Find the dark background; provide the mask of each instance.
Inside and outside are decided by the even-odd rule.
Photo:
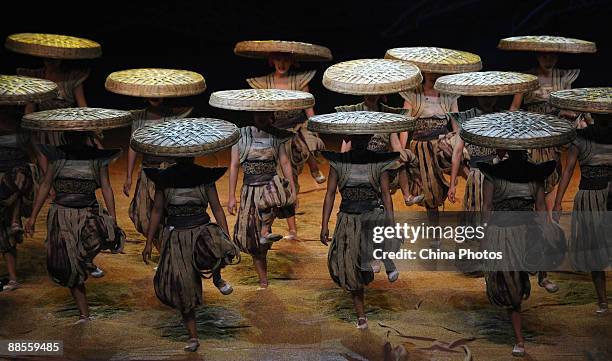
[[[91,68],[91,76],[85,84],[86,97],[90,106],[130,109],[143,107],[143,100],[108,93],[104,88],[104,79],[112,71],[137,67],[164,67],[194,70],[205,76],[208,87],[203,95],[173,101],[178,104],[192,104],[196,106],[195,115],[215,116],[236,121],[245,116],[208,107],[207,101],[211,91],[247,87],[244,78],[263,75],[271,71],[266,61],[238,57],[232,53],[236,41],[252,39],[279,39],[311,42],[329,47],[334,55],[334,62],[302,64],[302,69],[315,68],[320,70],[311,84],[311,91],[317,99],[316,113],[332,112],[334,105],[358,102],[360,98],[336,94],[321,87],[321,75],[325,68],[333,63],[355,58],[382,57],[388,48],[407,46],[438,46],[470,51],[481,56],[485,70],[524,70],[536,65],[533,54],[526,52],[509,52],[495,49],[500,38],[516,35],[557,35],[595,41],[599,51],[595,54],[562,55],[558,65],[561,69],[579,67],[582,71],[574,86],[612,86],[610,66],[612,58],[609,30],[612,19],[612,1],[495,1],[491,0],[443,1],[277,1],[182,1],[175,3],[139,3],[126,0],[122,1],[92,1],[75,3],[15,1],[1,12],[13,22],[3,21],[0,25],[0,35],[3,39],[9,34],[19,32],[49,32],[90,38],[102,44],[103,58],[84,62],[73,62],[70,66],[87,66]],[[14,74],[16,67],[39,67],[40,59],[13,53],[1,48],[0,53],[0,73]],[[459,107],[468,108],[471,100],[462,97]],[[392,105],[400,105],[401,99],[397,95],[388,100]]]

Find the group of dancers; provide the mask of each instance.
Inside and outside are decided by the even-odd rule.
[[[47,221],[47,269],[53,281],[69,289],[80,311],[79,324],[91,321],[85,286],[86,278],[105,276],[93,260],[100,251],[122,252],[126,236],[118,225],[108,166],[122,151],[103,148],[103,131],[132,125],[123,193],[130,196],[137,154],[144,155],[128,213],[137,231],[146,237],[142,258],[148,264],[155,246],[160,256],[153,283],[158,299],[180,312],[190,337],[185,350],[196,351],[199,347],[194,310],[202,304],[202,277],[211,277],[221,294],[230,295],[234,288],[220,275],[223,268],[240,261],[241,252],[251,255],[259,280],[258,291],[268,288],[267,253],[275,241],[299,239],[295,216],[299,195],[298,177],[306,163],[315,182],[328,184],[323,206],[320,240],[329,247],[328,266],[332,281],[351,293],[359,330],[369,327],[364,308],[364,290],[382,266],[369,258],[375,245],[368,237],[368,226],[394,223],[392,192],[401,190],[405,204],[425,207],[430,222],[439,222],[439,208],[447,200],[456,203],[458,176],[467,178],[462,209],[493,218],[492,211],[525,211],[535,219],[546,213],[538,231],[562,235],[556,219],[577,162],[582,174],[575,200],[571,235],[569,242],[571,264],[579,271],[591,271],[598,299],[597,315],[608,313],[604,276],[612,255],[606,212],[610,210],[610,184],[612,161],[611,88],[570,89],[580,71],[556,69],[558,53],[595,52],[595,43],[575,39],[546,36],[527,36],[501,39],[500,49],[536,51],[538,68],[525,73],[491,71],[481,72],[482,61],[475,53],[432,47],[390,48],[383,59],[358,59],[331,65],[323,75],[323,86],[332,91],[364,97],[360,104],[336,107],[336,113],[316,115],[309,84],[316,72],[295,72],[297,62],[332,60],[331,50],[314,44],[285,41],[243,41],[234,48],[236,55],[267,59],[275,72],[246,80],[252,89],[217,91],[208,98],[211,107],[251,113],[251,125],[240,128],[225,120],[189,117],[191,108],[171,108],[164,99],[202,94],[207,87],[201,74],[186,70],[145,68],[117,71],[108,76],[104,87],[113,93],[144,98],[148,103],[146,110],[126,111],[88,107],[82,84],[88,73],[65,69],[63,59],[90,59],[101,55],[100,45],[90,40],[60,35],[21,33],[7,37],[8,50],[44,58],[44,68],[0,76],[0,104],[4,105],[0,143],[0,249],[7,263],[9,278],[4,291],[19,289],[16,271],[17,244],[35,231],[36,220],[47,198],[51,200]],[[512,351],[515,356],[525,355],[520,316],[521,304],[530,294],[529,272],[485,269],[486,291],[491,302],[508,310],[517,339]],[[528,241],[534,225],[508,222],[487,228],[487,239],[511,255]],[[231,232],[215,184],[225,173],[227,168],[207,168],[194,164],[195,157],[230,149],[228,212],[237,218]],[[326,151],[318,132],[342,135],[341,152]],[[459,112],[457,99],[461,96],[477,96],[479,107]],[[551,293],[559,289],[543,270],[538,273],[538,284]],[[332,237],[329,224],[336,194],[342,197]],[[405,99],[404,108],[385,105],[385,96],[397,93]],[[285,236],[272,232],[274,219],[286,219],[289,231]],[[395,282],[400,274],[391,260],[383,263],[389,282]],[[317,157],[323,156],[331,165],[327,177],[318,169]],[[514,97],[508,112],[499,107],[500,96]],[[582,211],[601,215],[577,221]],[[240,169],[243,175],[239,198],[236,193]],[[102,207],[95,195],[99,188],[105,201]],[[561,168],[561,151],[567,152],[566,164]]]

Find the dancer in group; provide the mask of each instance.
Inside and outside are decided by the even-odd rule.
[[[228,225],[218,195],[215,182],[225,174],[226,168],[206,168],[194,164],[194,157],[214,153],[235,144],[239,137],[238,129],[232,124],[222,120],[203,118],[189,118],[145,126],[135,131],[132,136],[131,145],[137,151],[155,156],[170,156],[176,158],[176,163],[165,170],[148,167],[145,171],[156,187],[147,241],[142,254],[145,264],[151,258],[153,240],[158,236],[157,230],[165,217],[164,226],[161,233],[160,261],[154,279],[155,292],[161,302],[178,310],[181,314],[190,338],[184,350],[194,352],[199,348],[195,312],[196,308],[203,304],[202,289],[202,278],[210,274],[216,287],[225,295],[230,294],[233,290],[230,284],[222,279],[220,269],[240,258],[240,252],[230,239]],[[216,223],[212,223],[207,211],[209,204]]]
[[[487,295],[491,303],[507,309],[512,323],[516,339],[512,352],[513,356],[525,356],[524,338],[521,329],[521,306],[523,301],[529,297],[530,292],[529,269],[527,263],[530,248],[540,247],[546,251],[542,254],[551,254],[556,249],[551,247],[563,247],[564,239],[562,231],[558,225],[548,222],[544,196],[544,180],[555,168],[555,161],[536,164],[528,160],[526,150],[543,144],[560,145],[570,142],[576,134],[573,128],[563,120],[555,117],[517,111],[513,112],[493,113],[476,117],[462,123],[461,136],[466,143],[497,149],[500,159],[505,159],[496,164],[482,163],[478,166],[484,174],[482,211],[484,220],[487,224],[483,248],[493,252],[500,251],[504,257],[500,260],[485,261],[485,278]],[[537,244],[550,240],[550,244]],[[537,137],[533,137],[533,132],[537,132]]]
[[[105,84],[106,89],[114,93],[136,97],[145,98],[148,104],[148,108],[132,111],[134,121],[132,125],[132,133],[144,125],[159,124],[170,120],[183,118],[191,114],[192,108],[174,108],[169,106],[164,98],[171,98],[197,95],[205,91],[205,80],[199,73],[183,70],[151,68],[143,68],[141,69],[132,69],[114,72],[107,77]],[[174,159],[170,157],[162,157],[144,153],[133,197],[129,209],[129,216],[138,232],[146,237],[148,233],[151,211],[154,202],[155,186],[146,176],[145,168],[164,169],[174,164]],[[127,170],[122,193],[129,197],[132,185],[132,179],[138,153],[129,147],[127,158]],[[153,243],[158,251],[160,250],[159,236],[155,236]]]
[[[68,62],[72,60],[94,59],[101,56],[101,47],[98,43],[88,39],[53,34],[31,33],[17,33],[7,37],[5,45],[8,49],[18,53],[39,57],[43,59],[43,68],[29,69],[19,68],[16,72],[20,75],[50,80],[57,84],[59,92],[57,97],[37,103],[32,103],[26,107],[26,113],[36,111],[75,107],[87,107],[87,103],[84,90],[83,83],[89,75],[89,69],[71,69]],[[57,146],[65,144],[62,131],[37,131],[32,133],[32,140],[34,144],[45,144]],[[35,147],[34,149],[38,165],[43,173],[45,173],[48,162],[42,153]],[[101,133],[97,132],[91,139],[100,148]]]
[[[405,109],[391,107],[382,102],[386,95],[413,89],[421,83],[422,77],[417,67],[402,61],[386,59],[360,59],[335,64],[326,70],[323,77],[323,85],[330,90],[345,94],[360,95],[364,96],[364,101],[354,105],[338,106],[334,109],[339,112],[356,111],[371,111],[404,114],[409,113]],[[414,154],[403,146],[407,138],[407,131],[402,133],[380,134],[373,135],[368,144],[368,150],[376,152],[399,152],[401,161],[394,170],[390,170],[391,188],[393,193],[398,188],[402,189],[405,205],[411,205],[421,202],[424,198],[422,194],[414,196],[410,192],[407,168],[414,173],[418,167]],[[351,151],[351,142],[342,141],[341,152]]]
[[[332,280],[341,287],[350,292],[357,317],[357,328],[366,329],[368,325],[364,307],[364,288],[374,279],[374,272],[371,265],[375,246],[372,236],[372,227],[394,224],[393,213],[393,206],[390,195],[388,170],[392,168],[399,158],[399,153],[378,153],[367,150],[368,143],[373,134],[402,132],[411,129],[414,125],[414,119],[398,114],[361,111],[321,115],[310,118],[308,126],[311,130],[323,133],[342,134],[345,140],[351,142],[353,150],[343,153],[323,152],[330,163],[328,185],[323,207],[320,241],[327,246],[329,239],[329,231],[328,226],[337,190],[341,193],[342,200],[328,254],[328,267]],[[384,262],[389,281],[394,282],[400,275],[392,262]],[[390,240],[384,242],[383,249],[387,251],[398,251],[399,240]]]
[[[608,313],[605,270],[610,267],[612,258],[612,220],[610,216],[612,191],[612,88],[582,88],[551,93],[551,103],[558,108],[581,112],[592,112],[595,123],[577,131],[578,135],[569,148],[567,155],[567,164],[563,171],[553,209],[557,222],[562,209],[561,205],[577,163],[580,167],[580,184],[573,203],[571,238],[569,242],[570,260],[574,269],[583,272],[590,271],[598,299],[597,316]]]
[[[265,76],[247,79],[247,83],[254,89],[276,89],[295,90],[309,92],[309,83],[316,74],[315,70],[299,72],[294,70],[298,65],[298,61],[328,61],[332,59],[331,50],[322,46],[299,42],[269,40],[267,41],[244,41],[237,43],[234,50],[235,54],[242,56],[268,59],[269,64],[274,67],[275,71]],[[274,112],[274,127],[290,131],[294,134],[290,142],[286,144],[287,152],[291,162],[296,190],[299,194],[299,187],[298,178],[306,162],[309,167],[311,175],[318,184],[325,183],[325,177],[320,170],[316,158],[317,153],[324,149],[324,144],[318,136],[307,130],[306,125],[306,120],[315,114],[313,108]],[[294,220],[288,217],[289,233],[284,239],[297,240],[297,230],[292,224]],[[296,207],[299,203],[296,194]]]
[[[28,104],[52,99],[57,96],[57,85],[50,81],[19,76],[0,75],[0,252],[6,261],[9,279],[3,287],[3,291],[13,291],[20,287],[17,277],[17,244],[23,242],[22,218],[30,217],[34,195],[34,187],[36,170],[30,162],[29,146],[27,133],[20,127],[22,112],[18,107]]]
[[[215,92],[210,97],[210,105],[220,108],[253,112],[253,125],[241,128],[239,143],[232,147],[230,169],[228,210],[231,215],[236,214],[237,202],[235,196],[239,168],[242,167],[244,175],[236,222],[233,233],[234,241],[242,251],[252,256],[254,266],[259,278],[259,289],[266,289],[269,284],[267,273],[267,253],[272,243],[279,240],[283,237],[272,232],[272,224],[275,218],[286,218],[295,216],[295,184],[290,161],[284,143],[291,139],[291,133],[272,126],[273,120],[273,112],[294,110],[311,108],[314,104],[314,99],[311,94],[299,91],[268,89],[247,89]],[[282,175],[278,174],[278,169],[282,170]]]
[[[45,129],[65,131],[66,144],[58,147],[48,146],[43,148],[50,162],[39,187],[31,216],[24,227],[28,235],[33,235],[37,217],[52,187],[57,192],[47,214],[47,269],[54,282],[69,288],[80,313],[79,323],[85,323],[91,320],[87,302],[85,282],[89,273],[96,268],[92,261],[101,250],[109,249],[113,252],[120,252],[125,241],[125,233],[117,226],[116,219],[114,196],[109,177],[108,165],[120,155],[121,151],[117,149],[102,150],[87,144],[87,133],[111,128],[128,126],[132,120],[130,113],[122,111],[96,108],[66,108],[28,114],[23,119],[22,126],[27,129],[36,130]],[[100,188],[106,207],[102,207],[97,200],[95,191]]]
[[[578,127],[582,117],[578,118],[576,113],[572,111],[561,111],[549,104],[549,97],[552,92],[571,88],[580,73],[579,69],[564,70],[556,67],[558,59],[560,53],[593,53],[597,50],[595,43],[576,39],[553,36],[518,36],[500,40],[498,48],[505,50],[526,51],[535,52],[538,65],[537,68],[531,69],[527,72],[537,76],[540,84],[538,89],[525,94],[522,100],[524,108],[528,111],[543,114],[556,115],[568,118],[574,121]],[[529,150],[530,158],[536,162],[542,162],[550,160],[557,160],[557,168],[545,182],[547,209],[551,210],[553,206],[562,169],[561,158],[561,148],[548,147]]]
[[[418,66],[423,75],[424,81],[422,85],[410,91],[400,93],[405,100],[405,108],[409,110],[409,114],[417,119],[417,125],[409,145],[410,149],[418,158],[420,182],[413,182],[412,185],[422,189],[410,193],[424,195],[423,204],[427,210],[428,218],[431,223],[435,224],[439,223],[439,207],[443,205],[448,193],[449,185],[443,174],[446,167],[443,163],[448,163],[448,168],[452,167],[450,162],[441,157],[440,139],[449,133],[448,120],[445,113],[459,111],[456,100],[458,96],[445,93],[441,94],[434,88],[435,81],[442,74],[467,72],[480,70],[482,66],[479,56],[466,52],[448,49],[431,47],[390,48],[385,55],[386,58],[406,61]],[[432,239],[432,246],[438,246],[438,241]],[[447,154],[447,158],[452,158],[452,154]]]

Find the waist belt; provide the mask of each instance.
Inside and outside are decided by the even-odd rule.
[[[169,205],[166,212],[168,216],[190,216],[198,214],[206,213],[206,207],[199,205]]]
[[[98,204],[95,193],[88,194],[68,193],[57,192],[53,202],[58,205],[65,207],[72,208],[78,208],[97,207]]]
[[[92,180],[73,179],[63,178],[58,178],[54,181],[53,186],[57,193],[80,194],[93,194],[95,198],[95,193],[98,186],[96,182]]]
[[[611,167],[603,166],[581,166],[581,176],[580,180],[579,189],[584,190],[595,190],[606,189],[610,180],[612,175],[612,171]]]
[[[419,141],[426,141],[438,139],[439,135],[443,135],[448,133],[448,129],[446,125],[446,119],[441,119],[432,118],[428,120],[421,120],[417,121],[419,124],[416,129],[413,133],[413,139]]]
[[[374,209],[380,207],[380,201],[377,192],[371,187],[355,187],[347,186],[340,190],[340,192],[342,199],[340,206],[340,211],[346,213],[354,213],[358,214],[373,210]]]
[[[201,207],[201,212],[193,214],[177,215],[172,215],[168,214],[166,218],[166,224],[173,227],[178,228],[189,228],[209,223],[210,219],[209,215],[205,212],[205,208]],[[168,210],[171,208],[169,206]]]
[[[474,169],[478,169],[479,168],[478,163],[482,162],[483,163],[491,163],[496,156],[497,155],[492,154],[491,155],[479,156],[471,156],[469,163],[470,168]]]
[[[534,200],[530,198],[509,198],[499,201],[493,203],[493,207],[495,211],[534,211]]]
[[[264,184],[270,181],[277,174],[276,169],[276,162],[271,160],[264,160],[258,161],[248,160],[242,163],[244,175],[243,183],[249,185],[257,185]]]

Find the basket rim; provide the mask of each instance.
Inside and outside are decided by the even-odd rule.
[[[61,108],[30,113],[23,116],[21,123],[21,127],[25,129],[45,131],[84,131],[105,130],[129,126],[133,120],[132,112],[113,109],[85,107],[87,108]],[[67,113],[71,111],[91,111],[92,113],[99,112],[116,112],[115,116],[109,118],[87,119],[77,119],[65,117],[58,117],[62,113]],[[42,116],[54,113],[59,113],[57,118],[48,118]]]
[[[386,59],[395,59],[411,63],[415,65],[423,72],[429,73],[450,74],[478,71],[482,69],[482,60],[479,55],[465,51],[439,47],[432,47],[417,46],[413,47],[397,47],[388,49],[383,57]],[[403,49],[422,49],[423,51],[427,49],[436,49],[448,52],[454,52],[458,54],[463,54],[474,58],[474,61],[469,62],[465,61],[459,63],[451,64],[443,62],[434,62],[430,61],[426,62],[400,56],[397,52]]]
[[[85,38],[61,34],[43,33],[33,33],[25,32],[10,34],[5,41],[5,48],[14,52],[22,54],[45,58],[73,60],[84,59],[92,59],[100,57],[102,54],[101,45],[95,41]],[[84,42],[91,43],[92,46],[79,48],[58,46],[39,43],[28,43],[14,38],[20,35],[39,35],[65,37],[79,40]]]
[[[49,80],[31,77],[16,75],[8,75],[0,74],[0,80],[8,78],[12,78],[18,81],[37,83],[39,85],[43,85],[50,88],[42,91],[23,94],[14,94],[0,93],[0,105],[25,105],[29,103],[38,103],[54,99],[59,96],[59,90],[57,84]]]
[[[612,113],[612,87],[586,87],[584,88],[579,88],[569,89],[552,92],[549,99],[550,104],[558,108],[582,112],[586,112],[602,114],[607,114]],[[597,90],[605,91],[609,94],[608,101],[602,100],[599,101],[595,100],[590,101],[582,99],[571,97],[574,93],[582,91],[599,91]]]
[[[298,61],[311,61],[315,62],[330,61],[333,57],[330,49],[323,46],[305,42],[282,40],[246,40],[237,42],[234,48],[234,54],[243,57],[261,59],[267,59],[271,53],[285,53],[290,54]]]
[[[516,72],[502,71],[485,71],[483,72],[469,72],[456,74],[444,75],[437,79],[434,85],[434,89],[440,92],[445,93],[467,96],[498,96],[511,95],[519,93],[525,93],[539,89],[539,80],[535,75]],[[456,78],[460,78],[469,74],[480,74],[484,76],[489,74],[493,75],[502,73],[508,75],[519,75],[529,79],[521,82],[493,84],[458,84],[452,82]]]
[[[213,92],[210,96],[209,101],[209,105],[222,109],[233,110],[259,112],[269,112],[280,111],[301,110],[311,108],[315,105],[315,101],[314,97],[311,93],[294,90],[272,89],[235,89],[233,90],[224,90]],[[295,98],[269,99],[238,99],[225,96],[228,94],[239,93],[259,93],[263,94],[268,93],[284,93],[288,95],[293,94]]]
[[[110,73],[106,78],[105,83],[105,89],[113,93],[130,96],[146,98],[164,98],[183,97],[197,95],[203,93],[206,89],[206,82],[204,77],[200,74],[196,72],[188,70],[164,68],[137,68],[121,70]],[[116,79],[116,76],[135,71],[148,71],[146,70],[169,71],[173,71],[179,73],[183,73],[195,76],[198,80],[190,83],[174,84],[169,82],[166,84],[140,84],[127,82],[124,80]]]
[[[415,118],[400,114],[379,112],[365,111],[351,111],[349,112],[340,112],[316,115],[308,119],[307,124],[307,129],[314,132],[328,134],[353,134],[357,135],[372,134],[397,133],[414,129],[416,125],[416,120]],[[331,118],[349,118],[352,116],[374,116],[372,115],[383,116],[395,120],[386,124],[366,123],[359,123],[355,124],[345,123],[329,123],[322,121]]]
[[[589,41],[574,38],[546,35],[524,35],[504,38],[500,39],[497,47],[502,50],[519,51],[544,52],[569,53],[593,53],[597,52],[596,43]],[[565,41],[550,41],[540,40],[536,38],[547,38],[545,37],[567,40]],[[528,40],[528,38],[532,38],[532,40]]]

